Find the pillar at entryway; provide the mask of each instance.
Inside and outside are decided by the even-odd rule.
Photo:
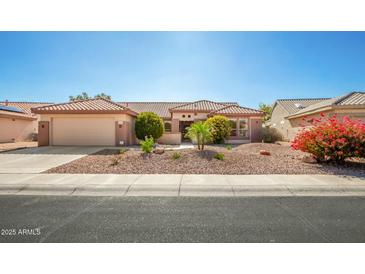
[[[39,121],[38,124],[38,146],[49,146],[49,121]]]
[[[129,122],[123,121],[117,121],[116,124],[116,146],[127,146],[131,144],[131,137],[130,130],[131,132],[130,124]]]

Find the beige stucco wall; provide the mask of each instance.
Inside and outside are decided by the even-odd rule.
[[[4,143],[5,142],[14,142],[27,141],[31,141],[33,133],[37,133],[37,121],[19,119],[5,118],[0,118],[0,142]]]
[[[204,113],[184,112],[183,113],[177,112],[172,114],[172,119],[178,119],[181,121],[189,121],[200,120],[204,120],[208,118],[208,116],[207,118],[208,113]],[[188,117],[190,114],[190,118]],[[182,116],[185,115],[185,117]]]
[[[158,143],[163,144],[173,145],[177,144],[181,144],[181,133],[164,133],[157,141]]]
[[[40,118],[41,121],[50,121],[50,145],[106,145],[115,146],[116,140],[116,127],[115,129],[116,122],[126,121],[130,123],[131,127],[131,134],[133,142],[135,143],[134,128],[134,117],[127,114],[42,114]]]
[[[289,115],[289,113],[279,104],[277,104],[273,110],[270,122],[270,126],[275,129],[281,134],[285,141],[286,140],[290,140],[291,137],[293,133],[293,129],[291,124],[290,123],[285,117]]]
[[[300,130],[303,130],[304,127],[308,127],[312,125],[312,124],[308,122],[308,120],[313,119],[317,119],[321,117],[319,112],[315,114],[309,115],[304,116],[307,118],[303,119],[303,117],[289,119],[288,122],[289,123],[291,128],[290,127],[288,138],[291,142],[292,141]],[[327,117],[334,115],[333,114],[333,112],[329,111],[325,112],[321,112]]]
[[[365,109],[333,109],[333,110],[321,112],[305,116],[306,118],[301,117],[290,119],[289,121],[291,128],[289,136],[290,140],[293,140],[297,133],[302,129],[303,129],[302,125],[304,125],[304,127],[309,127],[313,124],[307,121],[315,118],[318,119],[321,117],[320,113],[324,113],[325,117],[330,117],[334,115],[336,115],[337,119],[343,120],[342,119],[346,116],[347,116],[351,119],[355,120],[359,119],[365,122]]]
[[[289,141],[293,140],[297,133],[302,129],[301,125],[308,126],[312,125],[303,120],[303,117],[288,119],[284,118],[289,115],[280,104],[277,104],[274,109],[272,114],[270,126],[278,130],[282,135],[284,139]],[[345,116],[349,116],[352,119],[361,119],[365,122],[365,109],[352,109],[346,108],[348,109],[337,109],[322,111],[323,114],[328,117],[336,114],[339,119],[341,119]],[[309,120],[313,118],[320,118],[320,112],[314,114],[306,115],[306,120]]]
[[[339,119],[343,119],[343,117],[348,116],[350,119],[355,120],[363,120],[361,121],[365,122],[365,108],[361,108],[363,109],[350,109],[352,110],[346,109],[336,109],[334,112],[337,116]]]

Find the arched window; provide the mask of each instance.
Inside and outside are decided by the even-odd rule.
[[[166,122],[164,123],[165,131],[166,132],[171,132],[171,122]]]

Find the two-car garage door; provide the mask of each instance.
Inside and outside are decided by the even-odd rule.
[[[90,145],[111,146],[115,146],[115,120],[112,118],[65,118],[53,118],[52,127],[52,145],[86,145],[84,146]]]

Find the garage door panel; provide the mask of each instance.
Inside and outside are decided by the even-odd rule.
[[[115,122],[113,118],[54,118],[53,120],[52,135],[53,145],[90,145],[115,146]]]

